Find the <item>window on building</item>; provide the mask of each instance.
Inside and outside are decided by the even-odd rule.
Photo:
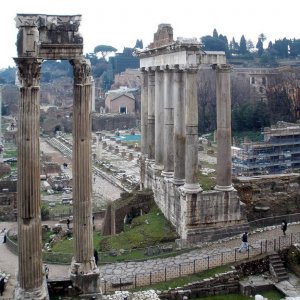
[[[255,84],[255,78],[253,77],[251,77],[251,84]]]
[[[266,85],[266,78],[264,77],[262,77],[262,84],[265,85]]]
[[[262,93],[263,93],[264,89],[263,91],[263,87],[259,87],[259,92]]]

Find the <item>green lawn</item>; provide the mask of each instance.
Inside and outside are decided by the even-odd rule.
[[[165,219],[163,215],[157,207],[152,207],[149,213],[135,218],[133,219],[132,223],[124,226],[124,231],[119,234],[112,236],[107,236],[102,239],[100,246],[101,251],[108,251],[112,249],[117,249],[115,250],[123,249],[127,250],[128,249],[142,248],[158,244],[162,242],[173,241],[178,237],[175,231],[170,222]]]

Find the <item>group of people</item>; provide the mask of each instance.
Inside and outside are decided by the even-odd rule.
[[[241,238],[242,242],[238,250],[239,253],[246,251],[248,251],[249,247],[248,240],[248,232],[244,232]],[[286,220],[282,220],[281,225],[281,229],[285,237],[287,229],[287,225],[288,225]]]

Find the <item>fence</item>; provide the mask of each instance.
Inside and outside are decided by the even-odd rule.
[[[265,218],[259,219],[252,221],[249,222],[249,226],[251,229],[269,227],[267,226],[272,226],[281,224],[282,220],[286,220],[288,224],[289,223],[298,222],[300,221],[300,213],[295,213],[297,214],[292,214],[276,216]]]
[[[244,253],[239,253],[237,249],[226,251],[216,254],[207,256],[203,258],[194,260],[190,262],[180,264],[170,268],[165,267],[157,271],[129,276],[124,273],[124,277],[115,278],[110,280],[105,280],[101,282],[101,287],[104,294],[111,292],[133,289],[144,286],[150,286],[161,282],[165,282],[172,279],[205,271],[217,267],[233,263],[259,255],[270,252],[276,251],[290,247],[294,243],[300,242],[300,233],[291,233],[290,235],[280,236],[271,240],[264,240],[254,244],[247,249],[249,250]]]

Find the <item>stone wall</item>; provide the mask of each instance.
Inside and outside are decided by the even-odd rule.
[[[158,294],[160,299],[168,300],[179,299],[183,299],[183,295],[187,297],[187,299],[192,299],[198,297],[202,297],[216,295],[223,295],[233,293],[239,293],[239,274],[235,271],[231,271],[226,273],[216,274],[214,278],[209,278],[204,280],[195,282],[185,285],[181,288],[174,289],[170,289],[166,291],[161,292]]]
[[[152,192],[148,191],[144,192],[136,192],[133,194],[127,193],[123,193],[122,197],[110,204],[105,215],[103,229],[102,231],[103,235],[118,234],[123,230],[124,226],[124,221],[127,216],[136,216],[140,214],[140,212],[145,213],[149,212],[152,204],[154,203],[153,196]]]
[[[279,175],[270,175],[250,177],[237,177],[233,182],[235,187],[242,202],[245,203],[247,217],[249,221],[261,218],[276,216],[294,213],[300,213],[300,174],[281,174]]]
[[[16,181],[2,181],[0,184],[0,221],[16,221],[17,211],[16,189]]]
[[[96,113],[92,115],[92,130],[95,131],[109,130],[124,129],[135,128],[137,124],[137,119],[135,115],[131,114],[98,114]]]

